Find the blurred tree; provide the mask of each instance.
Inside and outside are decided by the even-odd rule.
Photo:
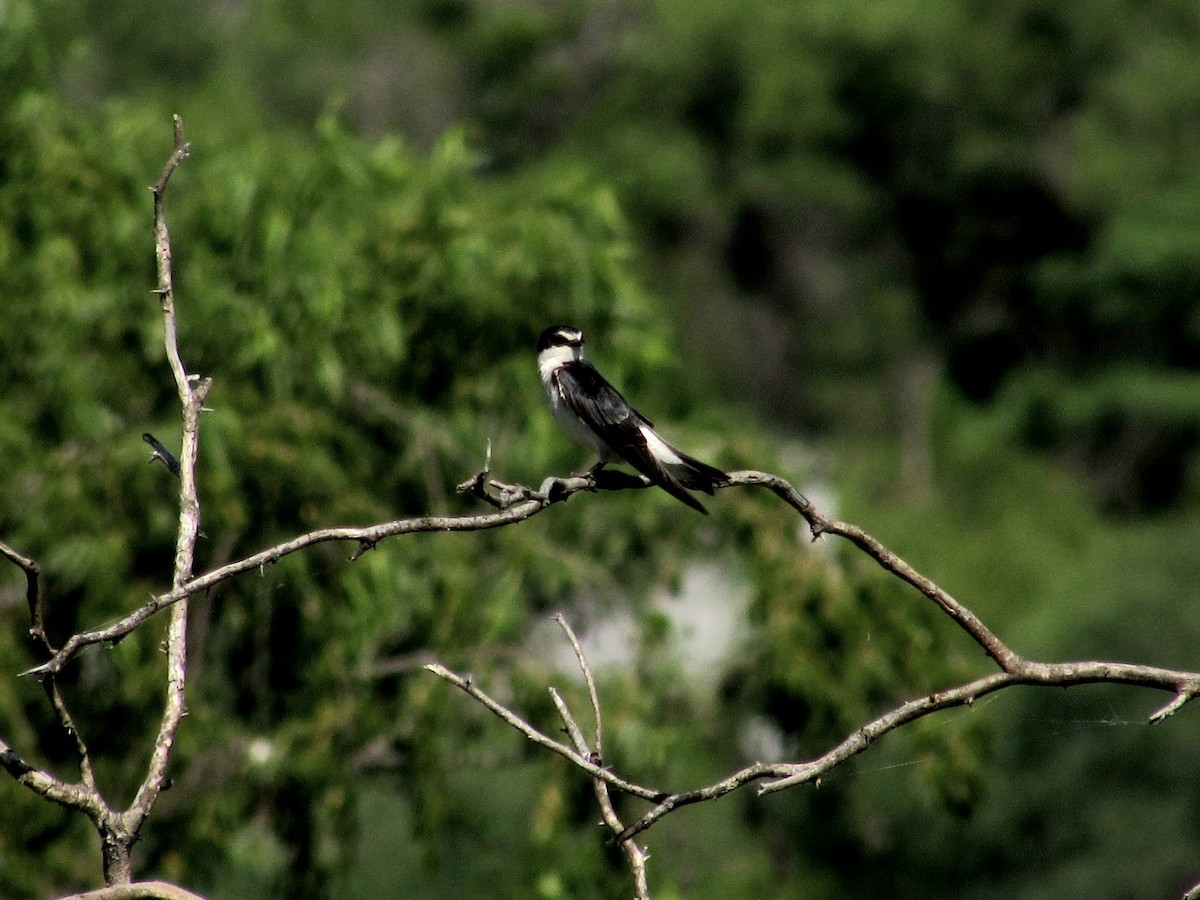
[[[1040,654],[1107,652],[1187,665],[1196,639],[1192,557],[1197,481],[1196,154],[1198,11],[1190,0],[1047,2],[717,2],[360,2],[337,9],[281,3],[142,6],[15,1],[0,6],[0,74],[12,100],[0,106],[0,281],[12,326],[0,330],[0,364],[10,382],[0,418],[3,458],[23,461],[3,481],[2,529],[45,563],[59,633],[123,612],[167,577],[174,497],[136,439],[148,425],[166,439],[175,421],[153,310],[137,299],[151,280],[145,188],[160,164],[167,110],[187,116],[198,150],[173,199],[187,358],[218,381],[205,427],[201,482],[213,563],[313,525],[458,506],[445,487],[478,466],[489,435],[506,476],[534,479],[581,463],[536,405],[528,342],[550,318],[584,325],[612,377],[726,451],[719,461],[768,467],[774,453],[745,417],[695,409],[672,375],[759,409],[775,433],[818,435],[837,448],[838,502]],[[375,773],[364,840],[388,833],[423,850],[409,894],[461,894],[450,867],[480,859],[472,884],[520,894],[591,896],[602,871],[587,794],[528,762],[524,748],[408,673],[429,648],[485,677],[503,668],[515,703],[545,713],[546,668],[525,669],[529,617],[572,597],[572,614],[599,621],[619,602],[635,608],[645,649],[663,656],[663,622],[647,614],[646,597],[687,569],[677,536],[707,556],[729,552],[751,586],[749,649],[721,678],[719,734],[694,730],[711,709],[682,689],[674,662],[642,663],[606,691],[633,765],[687,783],[758,746],[817,747],[844,715],[948,672],[925,668],[946,638],[905,659],[922,628],[905,602],[842,560],[791,556],[795,524],[757,499],[722,499],[714,532],[643,497],[603,497],[602,516],[582,499],[555,519],[469,543],[427,537],[384,548],[346,569],[337,550],[318,552],[196,604],[196,695],[180,764],[189,788],[166,795],[144,847],[152,868],[181,877],[207,858],[220,896],[320,889],[342,862],[362,772]],[[1033,705],[1001,720],[998,768],[977,769],[978,722],[947,729],[938,755],[900,738],[881,763],[811,797],[739,805],[742,818],[688,811],[650,844],[728,848],[718,872],[654,856],[664,884],[711,895],[979,892],[1115,897],[1169,881],[1188,865],[1198,817],[1154,775],[1187,754],[1180,734],[1128,745],[1136,769],[1112,774],[1109,724],[1060,746]],[[0,878],[16,897],[87,879],[86,829],[5,785]],[[114,791],[130,781],[120,761],[159,700],[146,635],[77,666]],[[66,765],[70,755],[26,684],[0,690],[0,730]],[[1055,840],[1028,870],[1031,808],[1049,796],[1067,798],[1043,817],[1095,810],[1087,840]],[[1111,862],[1131,814],[1163,854],[1123,868]],[[9,593],[4,656],[17,660],[23,612]],[[1031,766],[1032,748],[1065,749],[1070,771]],[[537,809],[519,850],[508,814]],[[700,366],[675,360],[675,331]],[[1069,466],[1087,491],[1045,461]]]
[[[727,390],[769,411],[785,430],[814,430],[835,437],[895,436],[915,462],[905,470],[927,480],[933,392],[939,377],[976,402],[1016,402],[1044,428],[1015,431],[1008,439],[1057,452],[1093,482],[1100,498],[1133,508],[1159,507],[1180,497],[1198,445],[1196,407],[1170,409],[1163,396],[1189,392],[1198,352],[1192,298],[1198,255],[1187,226],[1197,183],[1195,134],[1200,78],[1188,55],[1200,25],[1187,0],[1145,6],[1106,0],[1063,6],[1034,0],[987,6],[963,1],[934,9],[920,3],[661,3],[568,5],[552,11],[537,4],[463,4],[445,26],[478,84],[466,97],[487,149],[508,166],[553,155],[590,161],[614,179],[691,341],[715,362]],[[1157,386],[1116,410],[1101,401],[1086,419],[1070,413],[1097,378],[1124,381],[1132,364]],[[1048,370],[1066,390],[1038,394],[1038,417],[1022,384]]]
[[[1188,227],[1197,189],[1195,130],[1200,81],[1189,52],[1200,29],[1194,3],[1091,0],[1066,7],[1040,0],[987,5],[963,0],[933,10],[918,1],[726,4],[723,0],[571,3],[416,0],[402,7],[361,0],[350,15],[292,4],[190,5],[196,29],[162,28],[162,34],[204,34],[204,40],[164,41],[135,61],[123,53],[145,17],[110,13],[108,4],[52,5],[59,84],[83,100],[111,91],[196,91],[225,115],[310,123],[334,102],[363,129],[398,127],[428,147],[451,122],[466,119],[487,165],[510,171],[552,158],[597,168],[613,181],[682,324],[687,343],[718,365],[726,393],[771,412],[785,431],[813,430],[835,438],[900,437],[917,485],[929,480],[931,399],[941,379],[977,402],[1004,401],[1041,424],[1008,437],[1072,462],[1104,499],[1126,508],[1162,507],[1186,491],[1199,439],[1194,406],[1166,413],[1159,398],[1196,366],[1200,343],[1191,305],[1198,255]],[[1071,413],[1097,376],[1123,379],[1132,364],[1158,386],[1133,406],[1117,410],[1099,399],[1083,419]],[[1026,378],[1067,388],[1030,393]]]
[[[640,613],[628,672],[609,709],[621,763],[651,778],[682,782],[745,759],[726,732],[699,728],[697,699],[682,689],[666,619],[649,614],[652,597],[676,586],[692,559],[724,554],[771,603],[825,571],[806,591],[818,614],[826,591],[849,590],[867,575],[805,554],[792,515],[761,496],[725,496],[711,525],[668,499],[639,494],[589,498],[510,531],[451,537],[421,536],[385,544],[350,567],[337,546],[319,547],[194,602],[189,714],[172,765],[174,788],[161,799],[139,843],[139,869],[227,896],[329,896],[348,864],[360,790],[382,783],[412,824],[414,894],[489,884],[510,892],[612,897],[627,891],[590,825],[595,815],[586,787],[557,766],[529,767],[521,741],[484,723],[418,668],[431,655],[508,684],[509,699],[543,722],[553,717],[543,690],[553,671],[529,643],[534,624],[553,606],[599,624],[616,602]],[[326,117],[314,134],[194,135],[193,157],[172,183],[170,206],[182,348],[191,368],[214,378],[199,463],[204,529],[198,567],[214,566],[311,527],[465,508],[450,486],[478,467],[490,437],[498,471],[530,481],[580,463],[541,406],[531,344],[544,323],[567,319],[591,329],[615,379],[678,419],[691,410],[658,308],[632,275],[626,230],[611,191],[570,167],[485,180],[460,133],[449,132],[426,157],[391,139],[365,143]],[[44,564],[51,632],[58,637],[125,612],[169,579],[175,516],[174,485],[165,469],[148,466],[140,434],[149,429],[170,445],[177,425],[154,304],[145,184],[160,166],[168,116],[153,107],[108,101],[85,115],[30,87],[0,116],[0,290],[13,299],[1,341],[7,390],[0,401],[0,446],[12,464],[0,486],[0,532]],[[122,798],[135,785],[161,704],[157,622],[105,652],[85,654],[61,679],[107,793]],[[847,684],[837,666],[809,673],[802,690],[811,721],[789,720],[814,747],[834,740],[847,714],[932,685],[955,671],[939,640],[904,654],[911,632],[877,640],[878,662]],[[96,879],[82,827],[6,782],[0,881],[7,896],[42,896]],[[31,683],[10,681],[0,693],[0,730],[40,761],[69,772],[73,753]],[[787,642],[850,645],[863,618],[844,615],[852,593],[830,601],[843,612]],[[15,579],[4,610],[5,659],[32,661],[16,643],[26,616]],[[749,428],[720,454],[726,464],[771,458]],[[663,863],[663,883],[695,877],[691,861]],[[479,867],[459,875],[465,846],[486,845]],[[906,607],[921,622],[933,615],[914,601]]]

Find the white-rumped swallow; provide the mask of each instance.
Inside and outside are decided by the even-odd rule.
[[[538,367],[554,416],[574,440],[597,454],[598,461],[588,472],[593,475],[610,462],[624,461],[652,482],[695,510],[707,515],[707,510],[688,490],[699,490],[713,495],[714,488],[729,481],[726,473],[686,455],[660,437],[649,420],[640,414],[582,355],[583,333],[574,327],[559,325],[543,330],[538,342]]]

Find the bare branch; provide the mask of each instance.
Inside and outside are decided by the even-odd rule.
[[[99,793],[89,752],[85,740],[75,724],[58,687],[55,677],[51,676],[43,680],[43,687],[56,713],[63,728],[74,741],[80,768],[82,786],[98,798]]]
[[[691,791],[663,795],[652,809],[617,835],[616,841],[624,843],[677,808],[718,798],[751,783],[769,779],[759,790],[764,794],[819,780],[822,774],[864,750],[885,734],[916,719],[944,709],[971,704],[976,698],[1013,685],[1068,686],[1090,683],[1119,683],[1170,691],[1175,697],[1148,719],[1152,723],[1162,721],[1200,693],[1200,673],[1149,666],[1100,661],[1046,663],[1022,659],[967,608],[863,530],[854,525],[827,518],[785,480],[761,471],[731,472],[727,486],[750,485],[765,486],[803,515],[815,535],[834,534],[847,538],[884,568],[931,599],[982,647],[1002,671],[962,685],[907,702],[864,725],[819,758],[805,762],[764,764],[757,762],[712,785]],[[570,638],[592,694],[592,704],[599,724],[599,705],[594,693],[594,683],[577,640],[563,619],[556,617]],[[569,494],[593,486],[574,484],[575,479],[566,479],[558,487]],[[509,711],[497,705],[492,711],[508,722]],[[577,756],[563,754],[578,766]],[[591,768],[580,767],[597,778]]]
[[[1163,721],[1172,715],[1190,700],[1196,696],[1197,690],[1183,689],[1169,702],[1149,717],[1149,724],[1157,724]]]
[[[476,687],[470,678],[452,672],[440,664],[434,663],[423,667],[459,688],[476,700],[508,724],[522,733],[531,741],[545,747],[562,756],[593,777],[598,778],[630,794],[656,803],[666,795],[662,792],[643,787],[624,780],[598,765],[568,746],[544,734]]]
[[[6,543],[0,541],[0,554],[21,568],[25,572],[27,583],[27,601],[31,618],[30,635],[42,644],[49,653],[53,654],[54,650],[45,630],[43,602],[40,587],[40,568],[36,562],[20,553]],[[43,680],[43,688],[64,730],[74,740],[80,766],[82,783],[79,789],[98,797],[93,768],[87,747],[67,708],[54,678],[50,677]],[[75,802],[80,794],[47,773],[40,773],[53,781],[58,802],[80,809],[85,808]],[[39,793],[48,796],[47,790],[39,789],[38,784],[47,789],[52,786],[41,778],[31,778],[23,782]],[[14,755],[11,761],[5,760],[5,767],[16,777],[15,771],[27,766]]]
[[[61,900],[205,900],[199,895],[167,882],[153,881],[110,886],[61,898]]]
[[[59,672],[82,648],[103,643],[116,643],[158,612],[182,600],[246,572],[260,570],[293,553],[321,543],[341,540],[358,544],[351,560],[385,539],[413,533],[478,531],[506,526],[526,520],[551,505],[565,501],[580,492],[645,488],[650,482],[618,472],[602,472],[600,480],[593,476],[548,477],[539,489],[489,479],[490,458],[479,474],[459,485],[457,491],[482,497],[497,508],[497,512],[454,516],[417,516],[365,527],[344,526],[319,529],[288,540],[253,555],[219,567],[152,598],[146,604],[111,625],[73,635],[49,660],[21,674],[38,678]],[[783,479],[761,472],[733,472],[728,485],[766,485],[810,518],[832,528],[835,524],[819,516],[807,501]],[[487,492],[489,486],[496,494]]]
[[[950,689],[909,701],[880,716],[856,730],[823,755],[811,761],[794,763],[758,764],[748,767],[717,783],[697,790],[668,796],[620,835],[618,839],[630,837],[648,828],[665,815],[683,806],[719,798],[753,781],[772,779],[758,789],[760,794],[772,793],[807,783],[816,783],[827,772],[866,749],[887,733],[934,712],[972,704],[976,699],[998,690],[1018,685],[1064,687],[1088,683],[1113,682],[1170,690],[1179,682],[1197,678],[1197,674],[1157,668],[1098,662],[1052,664],[1024,663],[1025,673],[999,672]],[[1177,708],[1183,704],[1177,696],[1171,705]],[[1161,721],[1165,709],[1150,720]]]
[[[615,839],[619,842],[626,841],[648,828],[667,814],[679,808],[693,804],[717,799],[761,779],[784,777],[794,764],[781,763],[771,764],[756,762],[709,786],[695,790],[667,795],[652,809],[636,822],[624,829]]]
[[[194,594],[204,591],[237,575],[266,568],[284,557],[314,545],[334,541],[346,541],[371,546],[386,538],[413,533],[475,531],[499,527],[524,520],[540,511],[544,504],[541,500],[529,500],[495,513],[440,517],[425,516],[403,519],[368,527],[335,527],[316,530],[201,575],[181,586],[154,597],[145,605],[109,626],[73,635],[50,660],[21,674],[38,677],[59,672],[83,647],[103,643],[115,643],[156,613]]]
[[[588,746],[579,726],[556,688],[550,686],[548,690],[554,704],[564,724],[564,731],[571,739],[577,753],[582,756],[596,762],[595,754]]]
[[[36,768],[28,763],[5,742],[0,739],[0,765],[17,781],[39,795],[67,808],[82,811],[96,822],[104,811],[102,801],[94,789],[84,784],[68,784],[50,773]]]
[[[186,407],[191,393],[185,368],[179,355],[174,310],[172,251],[164,210],[165,193],[168,181],[177,167],[190,153],[190,145],[184,141],[182,120],[178,115],[173,117],[174,131],[174,148],[157,183],[151,189],[154,196],[154,213],[153,228],[158,277],[158,284],[155,291],[159,296],[163,306],[165,334],[164,342],[170,366],[174,375],[181,401]]]
[[[47,661],[21,674],[41,678],[58,672],[85,647],[103,643],[116,643],[158,612],[240,574],[264,568],[291,554],[320,543],[344,541],[357,543],[352,560],[385,539],[413,533],[479,531],[506,526],[528,519],[554,503],[563,502],[581,491],[626,489],[645,486],[639,481],[607,481],[600,485],[592,477],[548,478],[539,490],[486,479],[486,467],[480,474],[459,486],[459,492],[478,493],[498,508],[496,512],[455,516],[417,516],[365,527],[344,526],[319,529],[281,543],[253,555],[217,568],[153,597],[145,605],[108,626],[75,634]],[[499,498],[486,493],[485,484],[500,492]]]
[[[485,484],[500,492],[501,497],[488,500],[500,507],[496,512],[458,516],[424,516],[397,520],[369,527],[337,527],[313,531],[211,571],[150,600],[147,604],[110,626],[73,635],[51,659],[23,674],[40,677],[56,673],[85,646],[118,641],[151,616],[184,598],[240,574],[269,565],[288,555],[316,544],[331,541],[350,541],[359,544],[359,553],[385,539],[411,533],[487,530],[520,522],[582,491],[637,488],[646,486],[635,479],[600,484],[592,477],[548,478],[540,490],[486,479],[487,469],[458,488],[469,493],[484,492]],[[861,528],[825,517],[784,479],[768,473],[748,470],[731,473],[726,487],[763,485],[799,512],[809,524],[815,536],[834,534],[847,538],[882,566],[929,597],[973,638],[1004,671],[1022,674],[1029,683],[1055,683],[1067,666],[1081,665],[1090,667],[1088,681],[1114,681],[1170,689],[1186,695],[1185,702],[1200,693],[1200,674],[1112,663],[1057,664],[1058,669],[1046,669],[1047,664],[1026,661],[1008,647],[968,609]]]
[[[174,148],[155,187],[153,229],[158,279],[156,291],[161,303],[164,326],[164,346],[182,406],[183,436],[178,471],[180,482],[180,509],[172,588],[179,589],[191,580],[201,513],[194,470],[198,453],[200,417],[204,399],[212,383],[209,379],[196,380],[188,374],[178,348],[171,245],[164,207],[166,186],[175,169],[189,154],[190,145],[184,141],[182,118],[174,115]],[[164,711],[145,778],[131,804],[105,839],[105,874],[108,884],[128,884],[131,878],[129,851],[167,779],[167,767],[180,721],[185,713],[187,606],[186,599],[172,608],[166,643],[167,661],[167,687]]]
[[[798,511],[810,525],[814,540],[824,534],[836,534],[849,540],[870,556],[882,567],[911,585],[936,603],[949,615],[1003,668],[1008,668],[1018,657],[969,610],[929,579],[922,575],[880,542],[857,526],[826,518],[801,494],[782,478],[767,473],[752,471],[730,472],[729,485],[758,485],[766,487]]]
[[[100,834],[106,882],[122,889],[91,892],[91,897],[196,897],[181,889],[157,883],[131,888],[130,850],[140,828],[166,780],[167,763],[179,723],[185,711],[184,684],[186,661],[186,602],[173,607],[167,638],[168,685],[163,717],[145,780],[128,810],[119,814],[108,808],[97,787],[88,751],[53,678],[60,667],[38,668],[46,693],[65,730],[75,739],[83,782],[68,785],[49,773],[36,769],[0,740],[0,763],[15,779],[46,798],[88,814]],[[176,167],[190,152],[184,140],[182,121],[174,116],[174,149],[154,188],[154,236],[158,273],[158,293],[163,311],[165,348],[183,408],[183,458],[172,467],[173,457],[150,435],[145,436],[164,463],[181,477],[180,518],[172,586],[178,590],[191,580],[196,538],[199,532],[199,508],[194,473],[201,407],[210,383],[206,380],[196,381],[187,374],[177,347],[171,251],[163,207],[166,185]],[[27,595],[32,623],[30,632],[51,653],[50,664],[60,656],[47,637],[36,563],[0,542],[0,553],[26,571]]]
[[[3,541],[0,541],[0,555],[17,565],[25,573],[27,585],[26,595],[31,621],[30,635],[42,643],[53,653],[53,649],[46,636],[40,590],[40,568],[34,560],[25,556]]]
[[[150,188],[157,199],[161,199],[164,193],[168,182],[175,169],[190,152],[190,144],[184,141],[183,124],[180,116],[174,114],[173,119],[174,138],[173,143],[173,151],[166,163],[158,182]]]
[[[580,729],[556,690],[550,689],[551,696],[578,753],[587,756],[598,764],[602,761],[601,738],[602,729],[600,705],[592,671],[576,635],[564,616],[556,614],[554,618],[563,629],[571,644],[583,673],[593,711],[595,726],[595,747],[590,751]],[[650,900],[646,870],[648,854],[631,839],[618,840],[633,875],[637,900]],[[592,782],[604,823],[614,835],[620,835],[625,829],[613,806],[606,781],[594,777]]]
[[[580,643],[572,628],[561,613],[556,613],[552,618],[561,626],[570,642],[583,674],[593,712],[595,726],[594,739],[594,752],[599,761],[603,759],[603,748],[601,714],[599,700],[594,677]]]
[[[760,795],[775,792],[803,783],[816,781],[826,772],[853,756],[862,752],[885,734],[919,718],[941,710],[968,705],[988,693],[1023,682],[1019,677],[1003,672],[993,674],[954,688],[909,701],[864,725],[819,758],[809,762],[787,765],[788,774],[778,780],[768,782],[759,788]]]

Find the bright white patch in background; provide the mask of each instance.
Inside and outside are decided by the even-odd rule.
[[[738,737],[738,746],[745,758],[765,762],[776,762],[785,760],[794,755],[789,752],[783,733],[773,722],[764,716],[757,715],[749,718],[743,725]]]
[[[728,656],[743,636],[749,586],[733,577],[729,566],[716,562],[693,562],[684,572],[679,594],[659,593],[654,606],[671,621],[671,650],[685,673],[701,691],[712,690],[723,673]],[[599,674],[607,667],[618,666],[626,669],[634,663],[640,636],[633,616],[624,609],[617,609],[585,626],[572,620],[593,670]],[[582,682],[577,661],[558,624],[548,620],[530,635],[532,650],[571,677]],[[836,496],[824,482],[797,482],[797,486],[824,515],[836,516]],[[813,456],[806,446],[796,441],[783,446],[781,472],[812,471],[814,464]],[[832,552],[835,542],[827,537],[814,543],[806,522],[797,514],[794,527],[797,551]],[[655,435],[656,443],[667,446]],[[773,502],[765,495],[762,502]],[[719,491],[715,502],[722,500]]]
[[[686,673],[700,686],[706,689],[712,688],[723,671],[725,660],[741,635],[749,593],[746,585],[732,579],[725,568],[715,563],[695,563],[685,571],[679,593],[661,595],[655,604],[672,622],[672,643]]]
[[[697,692],[712,694],[725,671],[731,651],[736,651],[745,634],[745,619],[749,596],[749,586],[733,578],[729,567],[718,562],[695,562],[685,570],[679,594],[659,593],[654,606],[672,622],[670,651]],[[627,670],[634,664],[640,636],[634,617],[624,609],[618,609],[585,627],[572,620],[592,669],[601,679],[612,666]],[[736,737],[739,749],[747,759],[770,762],[793,758],[797,750],[794,741],[765,716],[753,716]],[[559,625],[548,619],[530,635],[529,648],[579,685],[584,681],[574,654]],[[805,482],[793,481],[824,515],[836,517],[836,494],[824,482]],[[814,457],[802,443],[792,442],[783,447],[781,473],[802,472],[814,469]],[[794,528],[798,551],[832,552],[835,543],[828,538],[812,543],[807,523],[797,514]]]
[[[264,766],[271,761],[274,755],[274,748],[272,742],[267,738],[259,737],[251,740],[246,749],[247,760],[256,767]]]
[[[699,689],[711,691],[722,672],[726,658],[741,635],[748,595],[746,586],[732,579],[724,567],[715,563],[695,563],[685,571],[679,594],[661,594],[654,604],[671,622],[671,650],[684,672]],[[598,676],[609,667],[627,668],[634,664],[639,643],[637,624],[630,612],[618,610],[605,618],[592,623],[579,637],[589,663]],[[573,651],[558,625],[551,621],[536,629],[530,640],[559,669],[581,682],[582,678]]]

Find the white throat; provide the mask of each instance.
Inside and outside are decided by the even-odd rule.
[[[580,359],[582,355],[581,348],[576,348],[565,346],[551,346],[541,351],[538,356],[538,365],[540,376],[544,384],[549,388],[552,377],[557,370],[567,363]]]

